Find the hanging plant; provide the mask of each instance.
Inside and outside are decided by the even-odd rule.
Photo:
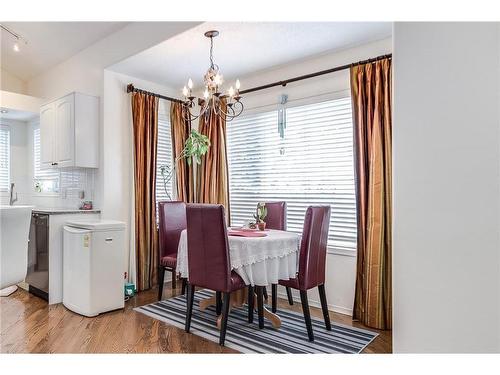
[[[183,149],[174,161],[172,168],[166,164],[159,165],[160,172],[162,177],[163,187],[168,199],[172,199],[167,189],[168,185],[169,185],[178,162],[182,159],[186,159],[187,164],[191,166],[193,159],[197,164],[201,164],[202,158],[207,152],[210,145],[210,141],[208,137],[200,133],[195,130],[191,130],[190,134],[185,143]]]

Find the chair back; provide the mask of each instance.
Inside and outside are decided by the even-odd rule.
[[[189,278],[189,284],[222,292],[230,292],[230,276],[231,272],[227,231],[223,205],[199,204],[188,204],[186,209],[187,215],[188,264]]]
[[[186,204],[181,201],[162,201],[158,203],[159,207],[159,259],[163,258],[163,257],[177,254],[179,241],[182,230],[186,229],[187,226],[186,221]]]
[[[298,277],[300,290],[307,290],[315,287],[324,284],[325,280],[325,275],[326,253],[328,238],[328,234],[330,219],[330,206],[311,206],[306,210],[299,259],[299,266]]]
[[[278,202],[265,202],[265,206],[267,210],[267,215],[265,220],[266,224],[266,228],[270,229],[281,230],[286,230],[286,222],[287,218],[286,213],[286,201],[280,201]]]

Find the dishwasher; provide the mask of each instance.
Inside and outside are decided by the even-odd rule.
[[[32,216],[30,230],[28,252],[28,264],[27,275],[25,280],[28,285],[29,283],[29,292],[48,301],[49,283],[49,215],[47,214],[33,213]]]

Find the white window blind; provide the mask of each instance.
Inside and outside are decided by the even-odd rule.
[[[60,175],[60,171],[57,169],[41,169],[40,131],[40,127],[35,127],[33,131],[33,135],[34,171],[34,182],[38,187],[38,191],[35,186],[35,190],[41,193],[59,193]]]
[[[164,184],[160,169],[162,165],[167,166],[170,170],[172,167],[172,150],[170,120],[165,115],[159,115],[158,120],[158,132],[157,155],[157,164],[156,187],[156,201],[169,200],[173,199],[172,192],[172,178],[166,186],[168,194],[165,191]]]
[[[286,114],[286,127],[283,140],[279,135],[278,128],[277,110],[243,116],[228,123],[227,135],[230,181],[231,225],[240,225],[251,220],[257,203],[261,201],[287,201],[287,229],[301,234],[306,208],[311,205],[331,205],[331,218],[329,232],[329,250],[351,251],[356,248],[356,212],[353,161],[353,139],[352,118],[350,97],[288,108]]]
[[[10,176],[10,131],[8,127],[0,127],[0,190],[5,191],[9,190]]]

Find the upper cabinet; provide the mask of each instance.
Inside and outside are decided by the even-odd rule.
[[[40,126],[41,168],[83,167],[88,168],[98,168],[99,130],[99,98],[79,93],[72,93],[42,106],[40,110]]]

